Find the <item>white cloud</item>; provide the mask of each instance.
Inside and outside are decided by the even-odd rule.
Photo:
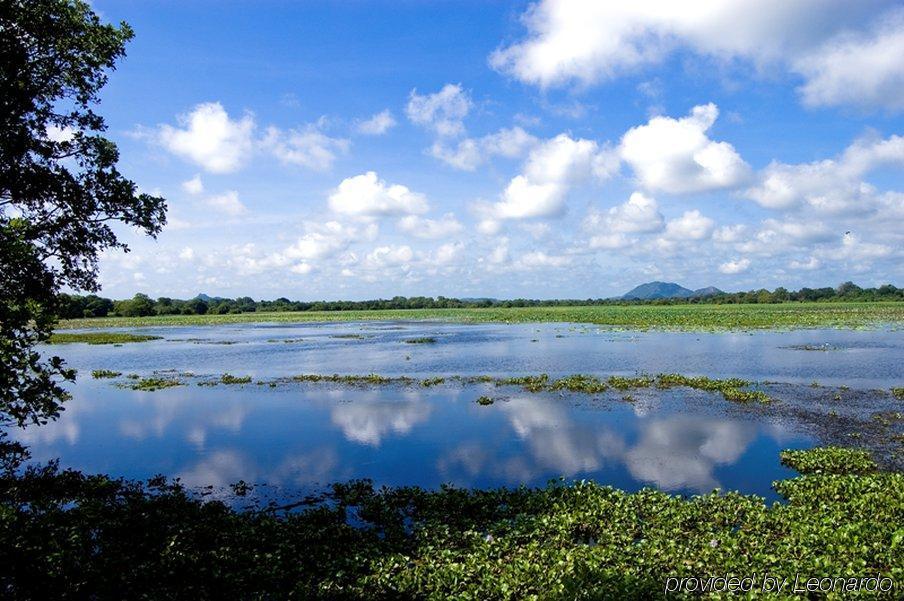
[[[379,179],[374,171],[344,179],[329,197],[329,206],[334,212],[344,214],[363,217],[392,216],[424,213],[429,209],[424,195],[409,190],[406,186],[397,184],[389,185],[384,181]]]
[[[554,268],[558,268],[563,267],[571,263],[572,258],[570,256],[558,255],[551,255],[541,251],[533,251],[524,254],[516,260],[514,267],[518,269],[530,270],[549,267]]]
[[[200,175],[198,174],[193,177],[192,179],[185,181],[181,184],[182,189],[186,192],[193,195],[197,195],[203,193],[204,189],[204,186]]]
[[[663,228],[664,220],[658,209],[658,204],[654,198],[647,196],[640,192],[634,192],[624,204],[611,208],[608,212],[605,223],[608,228],[616,232],[631,233],[646,233],[659,231]]]
[[[447,84],[438,92],[426,95],[419,95],[415,89],[411,91],[406,109],[406,114],[413,123],[432,129],[440,136],[457,136],[464,132],[463,120],[469,112],[472,104],[468,94],[462,88],[460,84]]]
[[[816,257],[811,256],[806,261],[792,260],[789,264],[790,269],[810,271],[818,269],[823,265]]]
[[[338,154],[346,153],[350,145],[348,140],[330,137],[318,130],[315,125],[309,125],[303,128],[284,131],[274,127],[269,127],[262,143],[263,147],[273,154],[283,164],[300,166],[317,171],[325,171],[331,168],[336,159]]]
[[[68,142],[74,139],[77,130],[70,126],[61,127],[54,125],[49,125],[46,129],[46,135],[49,140],[57,143]]]
[[[654,117],[645,125],[635,127],[627,131],[622,138],[619,150],[620,155],[633,169],[640,184],[648,190],[681,193],[699,192],[733,187],[743,182],[749,176],[749,168],[730,143],[712,141],[706,134],[718,117],[718,108],[711,103],[694,107],[688,116],[678,119],[662,116]]]
[[[662,62],[672,53],[685,50],[729,64],[735,58],[756,66],[781,65],[805,77],[802,93],[805,101],[812,104],[837,104],[843,102],[869,106],[901,107],[901,31],[901,15],[882,11],[897,4],[894,0],[851,2],[844,0],[759,0],[713,0],[709,2],[685,3],[666,0],[626,3],[573,0],[543,0],[529,8],[523,19],[528,31],[527,39],[496,50],[490,57],[491,66],[522,81],[546,88],[576,82],[588,85]],[[883,24],[879,29],[863,35],[864,26],[873,21]]]
[[[188,113],[177,118],[182,128],[162,125],[159,131],[159,140],[167,150],[199,165],[209,172],[222,173],[235,171],[248,161],[253,151],[253,134],[255,126],[253,117],[248,113],[238,120],[232,120],[219,102],[211,102],[197,105]]]
[[[414,253],[410,246],[406,245],[397,246],[387,245],[378,247],[366,255],[365,262],[368,267],[375,268],[380,268],[399,265],[408,266],[414,258]]]
[[[414,215],[409,215],[400,219],[398,223],[399,229],[418,238],[433,239],[443,238],[457,234],[463,230],[463,226],[455,217],[452,213],[447,213],[437,220],[424,218]]]
[[[209,206],[230,216],[238,216],[247,212],[247,208],[239,199],[238,192],[234,191],[229,191],[222,194],[207,198],[204,202]]]
[[[714,231],[713,238],[717,243],[728,244],[738,242],[746,231],[747,230],[747,226],[743,224],[731,225],[723,226]]]
[[[786,209],[805,205],[823,213],[866,212],[874,209],[880,202],[876,189],[862,179],[866,174],[886,164],[904,164],[904,136],[893,135],[886,139],[866,138],[853,142],[839,158],[799,164],[787,164],[774,161],[759,173],[756,185],[745,191],[745,195],[764,207],[772,209]]]
[[[589,241],[589,248],[597,250],[614,250],[624,248],[635,242],[623,234],[618,232],[612,233],[603,233],[592,236]]]
[[[375,114],[370,118],[359,123],[356,128],[359,133],[366,135],[382,135],[397,124],[395,119],[389,109],[382,110],[382,112]]]
[[[719,267],[719,271],[724,274],[738,274],[747,271],[750,265],[750,260],[745,258],[739,258],[741,259],[732,260],[722,263]]]
[[[860,105],[896,110],[904,110],[904,39],[904,13],[900,12],[870,34],[853,34],[843,35],[826,42],[819,51],[802,57],[794,62],[794,69],[805,76],[806,82],[799,90],[804,103],[811,106],[836,105]]]
[[[704,216],[697,210],[685,211],[680,218],[669,220],[666,225],[664,236],[667,239],[675,241],[690,240],[702,240],[710,237],[714,226],[713,220]]]
[[[430,150],[431,155],[455,168],[468,171],[472,171],[485,162],[492,156],[496,155],[508,158],[515,158],[520,156],[537,142],[536,138],[520,127],[516,126],[512,128],[503,128],[496,132],[480,138],[468,138],[461,140],[453,147],[449,147],[445,141],[439,140],[433,144]]]
[[[483,209],[489,222],[502,219],[522,219],[560,216],[565,210],[566,195],[573,185],[592,176],[603,178],[609,177],[614,170],[612,154],[608,149],[600,149],[596,142],[584,139],[574,139],[566,134],[561,134],[536,146],[529,155],[522,173],[512,178],[502,195],[502,199],[490,207]]]
[[[194,259],[195,255],[194,250],[190,247],[184,247],[179,253],[179,258],[184,261],[190,261]]]

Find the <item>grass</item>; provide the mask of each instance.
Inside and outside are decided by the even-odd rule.
[[[859,471],[860,455],[831,450],[847,456],[830,470],[815,474],[803,465],[826,465],[826,453],[817,449],[789,453],[806,474],[774,484],[786,503],[767,504],[758,496],[716,492],[688,497],[647,489],[630,493],[592,482],[552,483],[544,488],[457,489],[376,488],[366,480],[334,485],[323,499],[293,505],[297,511],[235,511],[216,501],[202,502],[158,477],[145,486],[50,468],[31,468],[18,476],[0,476],[0,557],[3,561],[0,585],[10,599],[116,598],[124,591],[144,591],[154,598],[331,599],[630,599],[697,598],[691,593],[666,594],[670,577],[756,577],[754,591],[741,597],[791,598],[794,579],[883,577],[885,590],[867,598],[898,599],[904,576],[901,525],[904,521],[904,473]],[[758,595],[765,575],[789,579],[779,593]],[[831,598],[849,598],[848,591]]]
[[[115,378],[121,376],[122,372],[115,371],[103,369],[98,370],[92,370],[92,377],[95,379],[106,379]]]
[[[246,384],[251,383],[252,379],[250,376],[234,376],[228,373],[224,373],[220,379],[220,383],[228,385],[241,384]]]
[[[879,324],[899,324],[904,322],[904,303],[880,302],[798,303],[743,305],[632,305],[552,307],[334,311],[330,312],[268,312],[220,315],[179,315],[127,318],[123,317],[89,318],[61,321],[60,328],[88,328],[187,325],[209,325],[256,322],[328,322],[386,320],[442,320],[456,322],[500,322],[504,323],[549,322],[585,323],[633,329],[714,330],[835,327],[850,328],[867,327]]]
[[[58,332],[53,334],[48,341],[48,344],[61,344],[84,343],[94,345],[142,342],[161,339],[161,336],[143,335],[120,332],[102,332],[71,333],[67,332]]]

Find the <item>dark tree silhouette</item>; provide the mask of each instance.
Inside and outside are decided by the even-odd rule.
[[[165,199],[138,192],[136,184],[117,171],[118,153],[116,145],[104,137],[105,121],[95,110],[99,92],[134,33],[127,24],[103,25],[87,3],[77,0],[0,0],[0,423],[42,423],[57,416],[66,397],[61,382],[75,377],[57,356],[44,360],[34,347],[49,336],[58,314],[61,287],[97,292],[97,264],[100,251],[112,248],[129,249],[116,237],[110,223],[118,222],[133,226],[151,236],[158,234],[165,223]]]

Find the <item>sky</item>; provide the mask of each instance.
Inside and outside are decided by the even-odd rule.
[[[904,4],[885,0],[715,0],[711,2],[542,0],[538,2],[351,1],[93,0],[92,5],[105,21],[127,21],[137,33],[103,93],[100,109],[121,152],[121,170],[144,190],[168,199],[168,225],[156,241],[121,228],[131,252],[106,252],[101,259],[102,295],[123,299],[136,293],[189,299],[197,294],[312,300],[412,296],[568,298],[608,297],[652,279],[737,290],[831,286],[850,279],[864,286],[904,283]]]

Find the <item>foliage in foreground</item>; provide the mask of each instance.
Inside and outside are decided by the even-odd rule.
[[[235,512],[219,502],[200,503],[180,487],[157,479],[146,486],[47,467],[0,479],[0,591],[13,598],[56,598],[71,596],[111,599],[140,590],[149,598],[344,598],[402,598],[519,599],[535,595],[545,598],[662,598],[666,576],[751,575],[871,577],[879,574],[904,583],[904,474],[881,472],[862,475],[829,473],[809,474],[775,484],[788,503],[768,506],[758,496],[713,493],[687,498],[647,489],[631,494],[592,483],[552,484],[542,489],[464,490],[449,488],[431,492],[416,488],[374,489],[367,481],[338,485],[320,502],[288,514],[267,510]],[[827,456],[819,450],[799,452],[798,459],[820,463]]]
[[[99,254],[107,249],[128,249],[113,229],[116,221],[155,237],[165,223],[165,199],[138,192],[137,186],[117,170],[119,155],[116,145],[104,136],[105,120],[95,111],[100,92],[133,34],[128,24],[104,25],[88,3],[78,0],[6,0],[0,3],[0,424],[41,424],[58,416],[62,403],[69,397],[60,382],[74,380],[76,374],[58,357],[43,358],[34,346],[47,340],[64,303],[59,295],[61,287],[96,292]]]

